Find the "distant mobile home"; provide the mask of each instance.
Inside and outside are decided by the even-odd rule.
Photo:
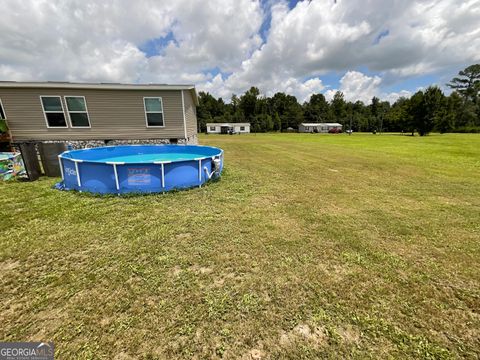
[[[299,132],[306,133],[311,133],[315,132],[322,133],[327,133],[333,129],[334,130],[342,130],[342,125],[338,123],[301,123],[299,126]]]
[[[206,125],[208,134],[218,134],[239,133],[237,134],[246,133],[250,133],[250,123],[207,123]]]
[[[63,142],[73,147],[100,146],[107,144],[152,143],[197,143],[197,126],[196,107],[198,101],[194,85],[119,84],[111,83],[16,82],[0,82],[0,116],[5,118],[10,132],[11,140],[13,144]]]

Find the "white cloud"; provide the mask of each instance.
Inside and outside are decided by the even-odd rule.
[[[392,92],[384,95],[382,96],[381,94],[381,99],[384,100],[388,101],[392,104],[400,98],[403,97],[407,98],[410,97],[413,93],[410,91],[406,90],[402,90],[398,92]]]
[[[224,81],[221,75],[222,74],[217,74],[215,77],[199,86],[199,90],[211,93],[223,98],[224,99],[230,99],[231,93],[225,88]]]
[[[378,94],[379,86],[382,80],[379,76],[375,76],[371,77],[363,74],[363,73],[355,71],[348,71],[342,78],[340,81],[342,91],[344,92],[347,101],[352,101],[359,100],[365,102],[365,103],[369,101]]]
[[[312,94],[324,91],[332,84],[325,83],[324,76],[332,72],[345,74],[338,86],[350,100],[369,100],[373,95],[392,100],[406,92],[386,93],[381,88],[409,77],[434,73],[443,78],[479,60],[480,36],[480,0],[426,0],[395,1],[375,0],[366,1],[324,0],[301,1],[292,9],[282,0],[263,3],[253,0],[213,0],[208,2],[181,0],[171,2],[115,0],[107,1],[79,0],[32,0],[28,1],[4,0],[0,3],[0,80],[43,80],[196,83],[199,88],[228,99],[232,93],[240,93],[255,85],[267,96],[282,91],[295,95],[302,102]],[[168,43],[163,43],[156,56],[149,56],[140,50],[151,40],[170,39]],[[270,12],[271,22],[265,43],[260,36],[261,25],[268,17]],[[357,71],[365,68],[374,76]],[[335,90],[327,90],[326,94],[331,95]]]
[[[272,6],[272,21],[267,42],[250,57],[243,62],[241,69],[225,80],[225,86],[232,90],[243,90],[253,83],[259,84],[264,91],[274,91],[280,82],[293,78],[300,80],[312,77],[319,77],[331,71],[344,71],[364,66],[388,78],[390,82],[410,76],[423,75],[453,66],[459,69],[479,59],[480,55],[476,49],[480,48],[480,28],[477,23],[480,16],[480,2],[473,0],[465,2],[461,5],[452,0],[428,1],[388,1],[380,0],[348,2],[340,1],[306,1],[298,3],[294,9],[289,10],[285,2]],[[381,79],[377,76],[370,78],[344,79],[347,92],[364,100],[376,92]]]
[[[111,81],[130,82],[134,81],[155,82],[204,81],[210,78],[203,73],[205,69],[218,67],[223,71],[232,71],[262,43],[258,31],[262,22],[262,10],[259,3],[247,0],[196,2],[178,0],[173,2],[137,1],[120,0],[107,2],[89,1],[19,1],[7,0],[0,4],[1,19],[0,24],[0,78],[11,80],[44,80]],[[149,40],[167,37],[171,32],[175,38],[159,55],[148,58],[139,48]]]
[[[259,82],[245,83],[244,87],[237,88],[231,86],[230,79],[224,80],[220,74],[219,74],[205,83],[199,85],[199,90],[209,92],[228,100],[230,99],[231,95],[235,93],[238,94],[248,89],[252,86],[257,86],[265,96],[272,96],[277,92],[284,92],[297,97],[298,101],[303,102],[308,100],[312,94],[322,92],[325,88],[321,79],[317,78],[309,79],[303,82],[295,78],[291,77],[284,79],[280,77],[274,77],[268,82]]]
[[[319,93],[325,89],[321,79],[317,78],[313,78],[308,80],[304,82],[300,82],[294,78],[290,78],[287,82],[288,87],[284,91],[289,94],[292,94],[296,96],[300,102],[308,101],[311,95],[315,93]]]
[[[239,67],[243,59],[248,58],[251,54],[261,43],[261,39],[258,33],[263,19],[262,9],[258,3],[247,0],[231,1],[218,1],[198,2],[176,1],[176,20],[171,29],[177,42],[171,42],[166,48],[161,55],[149,58],[149,72],[143,77],[159,82],[175,82],[177,74],[181,71],[189,74],[189,78],[194,79],[206,69],[218,68],[223,72],[233,72]]]
[[[382,100],[386,100],[392,103],[401,97],[408,97],[412,95],[411,91],[404,90],[397,92],[385,93],[381,91],[381,87],[382,79],[378,76],[369,76],[357,71],[348,71],[340,80],[340,85],[339,89],[330,89],[324,93],[327,100],[331,100],[336,92],[340,91],[343,93],[346,100],[354,102],[359,100],[367,104],[371,103],[371,99],[374,97],[378,97]]]

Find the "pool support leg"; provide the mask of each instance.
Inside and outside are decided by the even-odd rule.
[[[161,163],[161,185],[163,190],[165,187],[165,178],[164,167],[164,163]]]
[[[116,164],[113,164],[114,173],[116,186],[117,191],[121,190],[120,189],[118,175]]]
[[[199,164],[198,171],[199,183],[199,187],[201,187],[202,183],[201,185],[202,177],[202,171],[201,164],[202,160],[200,159],[198,159]]]
[[[62,159],[60,155],[58,157],[59,164],[62,180],[63,181],[65,180],[64,175],[64,173],[62,161],[61,159]]]
[[[108,164],[113,166],[115,182],[116,190],[117,190],[117,194],[120,195],[120,185],[118,173],[117,165],[123,165],[126,163],[122,162],[105,162]]]
[[[159,162],[154,162],[154,164],[159,164],[161,167],[161,182],[162,192],[165,192],[165,164],[172,163],[169,161],[157,161]]]
[[[75,167],[77,180],[78,187],[81,188],[81,182],[79,170],[78,162],[82,162],[78,160],[74,160]]]

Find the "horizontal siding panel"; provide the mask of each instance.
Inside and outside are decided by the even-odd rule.
[[[123,132],[118,134],[114,133],[107,132],[103,133],[99,133],[94,136],[90,136],[89,134],[77,134],[73,137],[65,137],[64,134],[62,135],[53,134],[49,133],[46,135],[43,133],[39,134],[38,138],[33,139],[40,140],[96,140],[111,140],[116,139],[129,140],[136,139],[134,140],[160,139],[177,138],[177,136],[173,134],[169,135],[164,133],[160,134],[149,133],[144,135],[136,134],[133,136],[127,134]],[[23,141],[32,140],[32,135],[34,135],[30,132],[26,134],[19,133],[13,141]]]
[[[44,89],[0,88],[0,94],[7,116],[8,124],[14,141],[29,140],[69,140],[108,139],[144,139],[167,138],[184,138],[183,108],[182,110],[181,90],[108,90],[90,89],[86,90],[56,89]],[[91,129],[79,128],[47,128],[40,101],[40,95],[60,95],[65,109],[64,96],[85,96],[91,125]],[[158,97],[162,97],[163,101],[165,128],[146,128],[143,97]],[[189,92],[184,92],[190,96]]]

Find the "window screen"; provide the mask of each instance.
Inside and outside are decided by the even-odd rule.
[[[65,101],[67,105],[67,109],[72,127],[90,127],[89,117],[86,105],[86,99],[82,96],[66,96]]]
[[[67,127],[65,116],[60,96],[42,96],[41,99],[43,109],[48,126],[49,127]]]
[[[152,127],[158,126],[163,127],[164,125],[163,107],[162,98],[158,97],[149,97],[144,99],[144,104],[146,116],[147,126]]]

